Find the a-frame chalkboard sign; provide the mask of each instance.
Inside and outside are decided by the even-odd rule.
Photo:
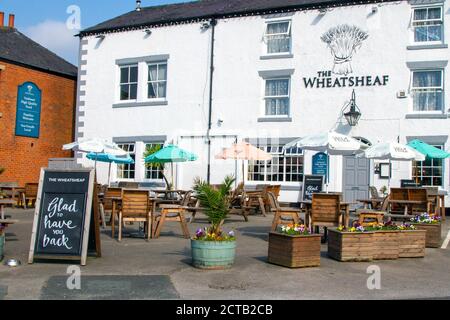
[[[50,260],[54,259],[61,260],[80,261],[80,265],[86,265],[87,255],[101,256],[98,203],[97,189],[94,184],[94,169],[69,169],[65,170],[47,169],[42,169],[40,177],[29,255],[29,263],[33,263],[35,259]]]

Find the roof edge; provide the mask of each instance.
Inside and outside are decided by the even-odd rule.
[[[38,71],[58,76],[65,78],[76,80],[78,79],[78,74],[73,75],[71,74],[60,72],[35,66],[30,64],[23,63],[8,59],[0,57],[0,61],[2,61],[6,63],[23,67],[37,71]],[[75,65],[74,67],[78,69]]]
[[[333,8],[350,6],[355,5],[363,5],[375,3],[403,2],[408,0],[342,0],[338,3],[329,3],[325,2],[316,4],[306,4],[288,5],[258,10],[251,10],[231,12],[226,14],[218,14],[200,15],[195,17],[163,20],[156,22],[152,22],[141,24],[131,25],[112,28],[102,28],[90,31],[89,29],[95,28],[95,26],[85,29],[78,34],[79,38],[107,33],[112,33],[128,31],[139,30],[149,27],[160,27],[178,24],[184,24],[193,23],[210,19],[224,19],[236,17],[261,15],[292,12],[306,10],[312,10],[326,8]],[[154,6],[142,8],[146,10],[153,8],[159,8],[165,6]],[[192,1],[190,2],[185,2],[186,4],[193,3]],[[133,11],[126,13],[124,15],[133,12]]]

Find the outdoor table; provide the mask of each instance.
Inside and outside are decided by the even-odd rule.
[[[166,199],[169,197],[167,196],[174,193],[178,194],[179,197],[183,197],[184,194],[189,191],[181,190],[152,190],[150,191],[157,194],[157,196],[162,195],[164,195],[164,199]]]
[[[408,215],[409,209],[414,205],[420,205],[424,203],[423,201],[413,200],[389,200],[389,205],[394,204],[404,205],[405,207],[404,214],[407,215]]]
[[[17,201],[16,201],[12,199],[0,199],[0,216],[3,221],[5,218],[4,213],[5,215],[4,208],[5,206],[9,205],[13,205],[13,206],[17,204]]]
[[[384,199],[385,198],[372,198],[370,199],[357,199],[356,201],[364,204],[364,209],[374,209],[374,207],[378,207],[383,203]]]
[[[357,204],[353,202],[340,202],[340,209],[345,211],[343,221],[346,227],[347,226],[349,225],[350,212],[350,209],[352,205]],[[307,216],[312,208],[312,201],[308,200],[302,200],[304,201],[300,201],[301,206],[305,208],[306,212]]]
[[[266,212],[264,202],[264,200],[262,196],[263,194],[263,192],[259,190],[255,191],[245,191],[245,195],[247,196],[244,206],[250,206],[248,205],[256,201],[257,202],[263,216],[266,217]]]
[[[0,190],[5,191],[10,191],[11,196],[10,199],[15,200],[18,202],[19,202],[22,197],[20,196],[25,192],[25,188],[21,187],[7,186],[5,187],[0,187]]]

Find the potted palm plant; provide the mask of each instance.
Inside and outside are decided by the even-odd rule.
[[[194,185],[194,190],[202,208],[204,208],[204,212],[207,216],[210,223],[209,227],[197,230],[195,237],[191,239],[192,257],[194,267],[205,269],[214,270],[231,268],[235,260],[236,240],[234,231],[226,232],[221,229],[225,219],[230,211],[231,194],[232,186],[235,180],[232,176],[227,176],[219,187],[215,188],[209,184],[197,178]]]

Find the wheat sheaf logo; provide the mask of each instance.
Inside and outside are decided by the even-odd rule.
[[[31,93],[33,89],[33,86],[29,85],[27,86],[28,92],[29,93]]]
[[[351,62],[356,51],[360,49],[362,42],[368,38],[369,34],[358,27],[344,24],[332,28],[322,35],[321,40],[326,43],[331,50],[332,54],[334,57],[334,66],[332,72],[339,75],[347,75],[353,72]]]

